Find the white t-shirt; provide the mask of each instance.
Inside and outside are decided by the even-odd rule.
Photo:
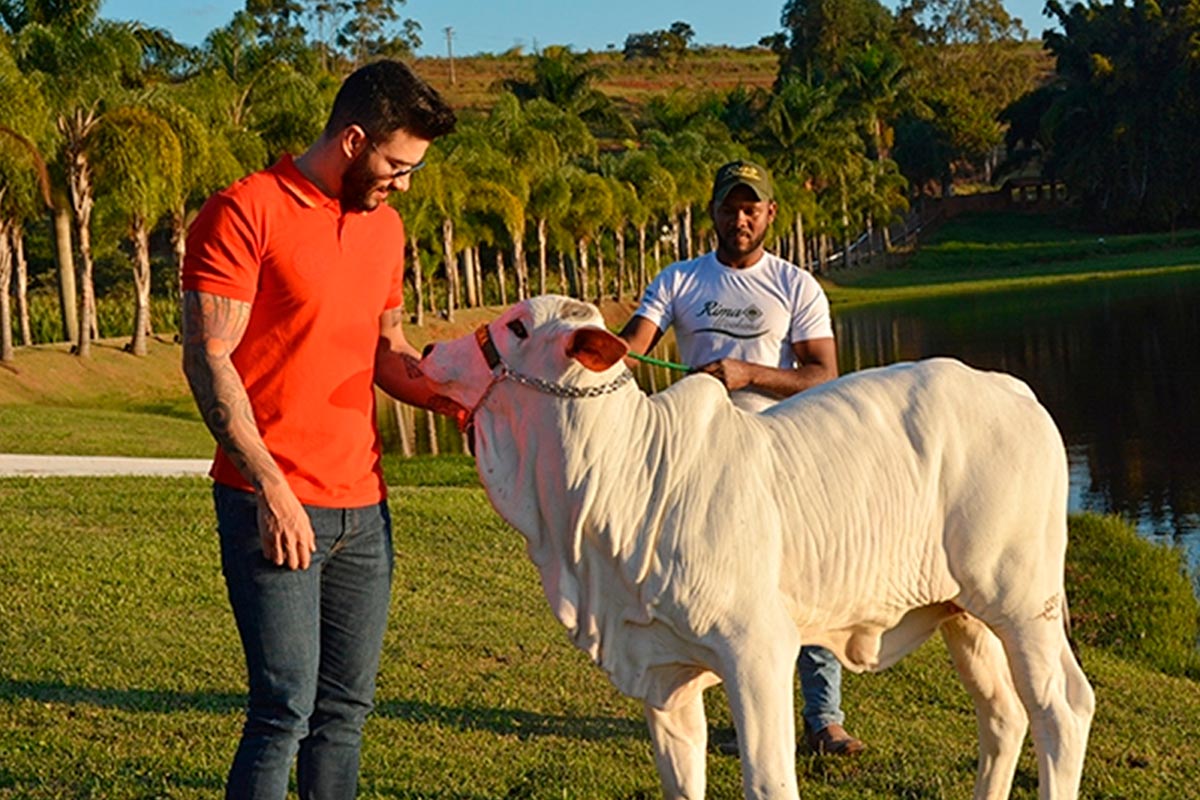
[[[721,264],[713,251],[694,259],[670,264],[649,285],[635,314],[653,322],[662,332],[674,325],[681,361],[694,368],[727,357],[774,367],[793,369],[796,365],[792,342],[834,337],[828,301],[818,282],[808,272],[768,252],[755,265],[737,270]],[[763,408],[765,396],[752,391],[734,393],[735,402],[744,407]],[[738,398],[745,393],[755,397]]]

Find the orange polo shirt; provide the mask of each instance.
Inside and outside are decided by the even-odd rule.
[[[396,211],[383,203],[370,212],[343,212],[338,200],[327,196],[301,174],[287,155],[270,168],[248,176],[208,199],[189,231],[182,287],[252,304],[248,326],[231,359],[244,382],[262,438],[302,503],[325,507],[356,507],[377,503],[387,494],[380,464],[381,447],[375,420],[374,362],[382,312],[402,305],[403,225]],[[220,483],[247,490],[252,488],[219,446],[210,475]]]

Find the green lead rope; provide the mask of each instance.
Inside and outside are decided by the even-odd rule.
[[[629,356],[641,362],[652,365],[662,367],[681,372],[690,372],[691,368],[685,365],[638,354],[629,351]]]

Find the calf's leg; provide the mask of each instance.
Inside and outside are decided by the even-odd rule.
[[[742,638],[725,653],[723,674],[738,738],[741,760],[744,794],[747,800],[798,800],[795,759],[794,670],[800,644],[789,619],[776,626],[764,625],[758,635]]]
[[[1008,797],[1027,726],[1027,718],[1016,691],[1002,644],[996,635],[975,617],[962,612],[944,621],[941,626],[941,631],[957,671],[975,706],[979,741],[978,772],[973,796],[974,800],[1001,800]]]
[[[697,691],[672,703],[669,709],[658,709],[646,702],[644,708],[654,750],[656,764],[667,800],[700,800],[705,795],[707,727],[702,692]]]
[[[1038,764],[1040,800],[1071,800],[1078,795],[1089,729],[1094,710],[1094,693],[1070,649],[1062,620],[1047,614],[1040,617],[1023,619],[1019,625],[997,631],[1007,652],[1016,688],[1029,716]]]

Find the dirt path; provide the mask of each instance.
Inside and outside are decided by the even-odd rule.
[[[190,476],[207,475],[212,459],[141,458],[98,456],[33,455],[17,454],[0,454],[0,477],[25,476],[45,477],[52,476],[107,476],[130,475],[159,476]]]

